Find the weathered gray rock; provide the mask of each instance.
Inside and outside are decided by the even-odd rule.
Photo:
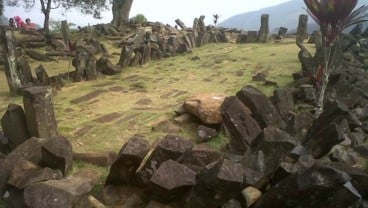
[[[104,204],[109,207],[125,207],[123,206],[132,207],[144,207],[145,203],[145,198],[143,190],[135,186],[131,186],[127,185],[121,186],[108,185],[104,187],[104,188],[98,196],[98,199]]]
[[[41,150],[43,143],[47,141],[47,139],[30,138],[15,148],[3,161],[1,165],[0,178],[0,191],[2,191],[7,182],[8,179],[16,163],[21,160],[26,160],[35,164],[39,164],[42,160],[42,154]]]
[[[150,180],[150,184],[148,190],[149,196],[154,199],[163,202],[172,201],[170,200],[178,199],[185,195],[190,189],[190,188],[196,184],[196,173],[192,170],[185,166],[175,161],[171,160],[167,160],[161,164],[159,168],[155,171]]]
[[[289,153],[296,145],[298,143],[296,139],[284,131],[274,127],[266,127],[262,132],[257,138],[253,140],[251,147],[252,153],[250,157],[249,166],[255,170],[265,174],[266,176],[272,174],[277,168],[280,163],[284,157],[286,157]]]
[[[3,50],[6,55],[5,73],[10,92],[14,94],[20,93],[20,89],[22,88],[21,76],[17,67],[18,62],[16,52],[16,39],[13,31],[12,30],[8,30],[4,27],[2,28],[1,29],[1,36],[2,42],[7,44],[3,44]]]
[[[232,199],[230,200],[221,206],[224,208],[242,208],[242,206],[240,202],[235,199]]]
[[[349,121],[353,122],[354,118],[349,110],[343,104],[334,102],[325,104],[325,110],[313,123],[312,127],[308,131],[302,143],[310,152],[315,158],[319,158],[323,156],[329,152],[333,146],[343,141],[345,132],[343,128],[344,123],[344,119],[348,119]]]
[[[17,188],[17,189],[21,190],[38,182],[40,182],[50,180],[58,180],[62,178],[62,172],[59,170],[55,170],[48,168],[42,168],[33,163],[26,160],[19,160],[14,164],[14,168],[12,170],[8,179],[7,184]]]
[[[89,46],[83,45],[79,45],[76,50],[76,57],[77,58],[73,59],[73,66],[77,69],[75,70],[73,79],[77,82],[83,80],[83,79],[90,80],[97,80],[96,61],[95,55],[93,51]]]
[[[198,134],[198,143],[202,143],[207,142],[214,138],[218,135],[218,133],[216,129],[211,128],[201,125],[200,125],[197,132]]]
[[[254,138],[262,131],[258,124],[249,114],[249,109],[246,108],[242,102],[240,102],[238,98],[234,96],[230,97],[226,98],[221,108],[221,112],[224,124],[229,131],[232,137],[229,145],[232,151],[233,152],[242,154],[247,151],[249,151],[249,147]]]
[[[239,194],[245,187],[243,175],[244,175],[243,170],[240,164],[224,159],[224,160],[209,164],[206,169],[206,170],[197,176],[197,183],[188,197],[186,203],[188,207],[196,207],[200,208],[221,206],[223,204],[227,202]]]
[[[191,151],[184,154],[180,160],[177,161],[183,164],[191,169],[197,173],[199,173],[203,171],[207,165],[221,160],[224,158],[223,153],[218,150],[216,150],[212,148],[208,145],[202,144],[201,144],[194,146],[194,147]]]
[[[91,190],[96,183],[100,176],[98,172],[90,170],[83,170],[78,173],[72,176],[59,180],[50,180],[43,182],[37,183],[24,189],[24,196],[26,205],[30,207],[45,208],[63,208],[72,207],[77,204],[79,200],[88,195]]]
[[[35,70],[36,77],[38,81],[38,85],[46,86],[51,84],[50,78],[49,77],[44,67],[42,66],[44,65],[39,65]]]
[[[307,30],[308,20],[308,15],[304,14],[301,14],[299,17],[298,27],[297,30],[297,34],[296,41],[302,43],[308,36]]]
[[[338,170],[335,168],[320,163],[316,163],[311,167],[300,173],[292,175],[279,182],[276,186],[274,186],[268,191],[257,201],[253,207],[257,208],[262,207],[277,207],[275,208],[288,207],[346,207],[352,206],[359,201],[360,201],[361,197],[358,192],[351,183],[352,178],[345,172]],[[343,191],[347,195],[343,196],[339,192]],[[339,200],[336,196],[343,197],[344,200]]]
[[[28,131],[31,136],[47,138],[54,137],[58,135],[57,130],[57,125],[54,112],[52,96],[52,92],[50,87],[44,87],[39,86],[35,87],[30,87],[25,89],[23,95],[23,102],[26,118]]]
[[[53,169],[57,169],[61,170],[64,175],[65,175],[71,171],[72,169],[73,155],[72,146],[68,140],[66,138],[62,137],[55,137],[47,140],[42,146],[42,160],[41,165],[44,167],[49,167]]]
[[[187,28],[183,21],[179,20],[181,19],[176,19],[175,21],[176,23],[181,29],[186,30]]]
[[[127,143],[123,145],[116,159],[111,166],[109,174],[106,180],[105,185],[109,185],[110,184],[114,185],[133,184],[137,184],[137,180],[135,175],[137,170],[144,158],[148,152],[150,147],[149,142],[142,138],[136,137],[132,137]]]
[[[305,136],[312,125],[315,118],[310,112],[306,111],[301,111],[303,112],[300,112],[295,115],[293,132],[295,133],[296,137],[300,140],[305,137]]]
[[[166,135],[157,145],[141,169],[137,170],[137,174],[139,175],[140,180],[142,184],[148,184],[149,181],[154,172],[158,169],[161,164],[162,163],[170,159],[175,161],[177,160],[186,153],[191,151],[193,147],[193,143],[183,138],[173,135]]]
[[[236,94],[237,98],[247,106],[251,111],[253,117],[257,120],[259,125],[263,128],[268,126],[272,126],[284,129],[286,128],[286,124],[282,119],[279,113],[268,97],[259,90],[249,85],[241,90]]]
[[[259,42],[264,43],[268,42],[269,40],[269,14],[262,14],[261,17],[261,24],[259,32],[259,36],[258,38]]]
[[[135,49],[131,46],[123,46],[122,49],[120,59],[118,65],[122,68],[126,68],[124,67],[130,66],[133,60],[135,55],[134,50]]]
[[[25,115],[23,110],[21,106],[14,104],[9,104],[7,109],[5,113],[1,119],[1,126],[5,136],[7,137],[9,143],[9,147],[13,149],[18,145],[30,138],[30,136],[27,128]]]
[[[103,74],[110,75],[114,75],[119,73],[123,70],[120,67],[116,66],[113,65],[110,60],[105,57],[101,57],[96,63],[96,67],[97,71],[101,72]]]
[[[294,110],[293,90],[293,89],[288,88],[284,88],[282,89],[278,89],[274,90],[272,99],[273,101],[273,103],[279,112],[283,120],[287,121],[291,120]]]

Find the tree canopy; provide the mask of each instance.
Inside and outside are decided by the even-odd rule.
[[[73,8],[80,10],[83,14],[89,14],[93,15],[96,19],[101,17],[101,11],[108,8],[108,5],[112,2],[109,0],[39,0],[41,7],[41,12],[45,15],[44,26],[45,31],[49,31],[49,25],[50,13],[52,9],[63,8],[67,10]],[[30,10],[33,9],[36,3],[36,0],[5,0],[6,5],[11,6],[22,6],[26,9]]]

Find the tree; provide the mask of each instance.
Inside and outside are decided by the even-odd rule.
[[[217,25],[218,19],[221,17],[217,14],[214,14],[213,17],[214,18],[213,20],[215,27]]]
[[[0,0],[0,16],[4,15],[3,14],[4,4],[3,0]]]
[[[86,14],[92,14],[96,18],[100,18],[100,11],[107,8],[107,6],[110,1],[106,0],[40,0],[41,10],[45,17],[44,20],[44,28],[45,32],[49,32],[49,28],[50,14],[52,9],[59,8],[63,8],[67,10],[71,8],[75,8]],[[36,0],[5,0],[8,6],[18,6],[22,5],[25,9],[31,9],[35,6]]]
[[[307,7],[307,11],[320,27],[322,35],[324,59],[323,65],[319,66],[319,70],[317,72],[317,77],[321,77],[320,83],[316,83],[320,85],[319,96],[317,103],[316,116],[323,112],[324,96],[328,84],[331,72],[336,68],[335,63],[333,63],[332,57],[335,49],[334,45],[338,40],[343,30],[352,25],[360,23],[368,20],[368,13],[367,15],[368,6],[363,6],[353,11],[357,4],[358,0],[304,0]]]
[[[129,15],[133,0],[113,0],[112,5],[112,9],[113,17],[112,24],[117,27],[121,27],[128,23],[129,21]]]
[[[137,15],[131,18],[131,20],[133,23],[137,23],[144,24],[147,22],[147,18],[142,14],[137,14]]]

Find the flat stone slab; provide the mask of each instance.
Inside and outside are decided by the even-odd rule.
[[[115,113],[111,113],[100,117],[94,120],[95,122],[100,123],[108,123],[113,121],[122,116],[122,113],[114,112]]]
[[[96,90],[85,95],[78,98],[72,100],[71,102],[75,104],[78,104],[84,102],[89,101],[95,98],[99,95],[107,91],[103,90],[99,89],[100,90]]]

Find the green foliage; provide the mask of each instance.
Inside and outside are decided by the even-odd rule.
[[[208,144],[212,147],[219,150],[222,150],[229,141],[229,138],[222,133],[219,134],[219,135],[208,142],[206,143]]]
[[[138,23],[143,24],[147,22],[147,18],[142,14],[137,14],[137,15],[131,18],[131,21],[134,23]]]

